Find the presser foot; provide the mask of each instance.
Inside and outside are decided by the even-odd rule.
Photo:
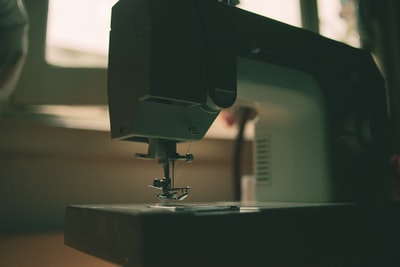
[[[153,185],[149,185],[149,187],[155,189],[163,191],[157,194],[158,198],[163,201],[168,200],[182,200],[186,198],[189,194],[190,186],[182,187],[174,187],[174,182],[175,173],[174,175],[175,161],[182,161],[189,162],[193,161],[194,157],[192,154],[181,155],[177,153],[176,148],[176,141],[156,139],[149,138],[149,149],[147,154],[136,154],[136,157],[144,159],[149,159],[153,158],[158,160],[163,166],[164,178],[160,179],[156,178],[153,182]]]
[[[189,186],[183,187],[171,187],[171,182],[170,184],[171,179],[169,178],[157,179],[157,178],[153,180],[153,185],[147,185],[151,188],[158,190],[162,190],[162,193],[158,193],[157,195],[158,199],[163,200],[182,200],[186,198],[189,194],[189,192],[188,192],[190,188]]]

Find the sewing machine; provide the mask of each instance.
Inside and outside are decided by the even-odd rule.
[[[383,174],[386,160],[384,148],[387,113],[384,82],[369,53],[349,47],[307,32],[250,13],[218,1],[168,1],[160,3],[156,1],[122,1],[115,7],[111,33],[108,89],[112,138],[123,140],[145,142],[149,144],[148,154],[141,157],[159,159],[164,168],[164,177],[154,182],[163,190],[159,198],[176,198],[171,191],[169,164],[177,160],[192,160],[192,155],[176,155],[176,143],[202,139],[221,109],[229,107],[237,100],[246,100],[257,112],[258,116],[255,137],[255,173],[257,177],[257,196],[258,200],[334,202],[371,200],[384,192]],[[125,14],[123,10],[132,10],[133,14]]]
[[[161,204],[151,205],[72,206],[67,208],[66,217],[65,242],[72,247],[125,266],[172,266],[179,260],[193,265],[230,264],[300,263],[308,264],[319,263],[329,258],[333,262],[348,260],[353,263],[366,262],[377,259],[388,252],[378,245],[387,235],[380,232],[385,228],[370,215],[383,212],[378,206],[389,201],[386,134],[387,114],[385,83],[369,53],[322,37],[316,34],[281,23],[237,8],[230,1],[200,0],[171,1],[143,0],[120,0],[113,8],[110,37],[109,58],[108,94],[112,139],[148,143],[148,152],[136,156],[158,160],[163,169],[164,177],[155,179],[150,186],[157,190]],[[173,167],[176,160],[192,161],[193,155],[178,155],[176,148],[177,143],[201,140],[221,110],[233,105],[244,105],[255,110],[257,114],[254,142],[255,203],[215,203],[208,205],[178,205],[167,201],[184,199],[188,196],[190,187],[173,187]],[[264,250],[257,242],[266,243],[268,256],[264,256]],[[288,252],[295,256],[289,259],[282,256]],[[375,208],[364,208],[372,202]],[[246,245],[239,250],[237,242]]]

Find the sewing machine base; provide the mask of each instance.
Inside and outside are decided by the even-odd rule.
[[[352,204],[301,204],[279,203],[214,203],[210,204],[193,204],[175,206],[131,205],[92,205],[68,206],[66,210],[65,233],[65,244],[81,251],[123,266],[244,266],[399,266],[400,258],[396,256],[399,246],[396,242],[400,237],[400,206],[393,204],[368,205]]]

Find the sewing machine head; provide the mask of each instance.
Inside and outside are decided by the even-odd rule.
[[[154,180],[153,187],[163,191],[157,196],[164,199],[181,199],[187,196],[189,187],[174,188],[171,179],[170,169],[175,160],[193,160],[193,155],[179,155],[176,151],[176,144],[180,142],[201,140],[220,111],[234,104],[237,99],[243,99],[257,110],[257,125],[254,139],[256,187],[256,200],[295,201],[367,201],[385,198],[387,182],[386,178],[385,129],[387,118],[386,96],[384,82],[369,53],[341,44],[304,30],[292,27],[234,7],[225,1],[209,0],[189,0],[175,1],[153,0],[120,0],[113,8],[110,38],[108,93],[112,137],[116,139],[149,143],[148,154],[137,156],[158,159],[163,164],[164,178]]]

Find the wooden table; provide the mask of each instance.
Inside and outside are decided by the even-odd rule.
[[[400,207],[392,203],[382,204],[314,204],[260,203],[245,204],[235,203],[214,203],[172,207],[152,208],[147,205],[92,205],[70,206],[66,207],[65,226],[65,244],[81,251],[123,266],[294,266],[400,266]]]

